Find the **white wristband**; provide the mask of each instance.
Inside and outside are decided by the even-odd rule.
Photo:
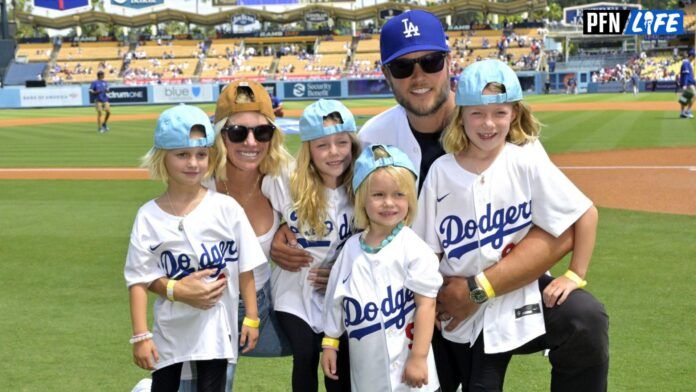
[[[130,344],[133,344],[147,340],[152,339],[153,335],[153,334],[149,331],[145,333],[132,336],[129,341]]]

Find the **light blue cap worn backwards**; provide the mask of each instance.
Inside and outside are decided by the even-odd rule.
[[[355,132],[357,129],[354,117],[353,115],[344,104],[336,100],[329,100],[321,99],[305,108],[299,122],[299,131],[301,141],[308,141],[341,132]],[[340,115],[343,123],[327,126],[323,126],[324,117],[337,111]]]
[[[508,66],[504,63],[498,60],[483,60],[468,65],[459,76],[458,81],[455,99],[456,105],[463,106],[484,105],[519,101],[523,99],[522,89],[518,78],[515,72]],[[499,83],[505,86],[505,93],[493,95],[483,95],[483,90],[491,82]]]
[[[181,104],[163,111],[158,119],[154,137],[154,148],[167,150],[184,148],[203,147],[211,147],[214,143],[215,134],[208,115],[201,109],[197,107],[188,105]],[[191,139],[190,136],[191,128],[197,125],[201,127],[205,130],[205,138]]]
[[[381,61],[383,65],[387,64],[401,56],[414,52],[421,51],[433,51],[450,52],[447,42],[447,38],[442,24],[436,16],[426,11],[420,10],[412,10],[403,13],[388,20],[381,29],[380,38],[380,43]]]
[[[380,168],[390,166],[403,167],[410,171],[414,174],[414,181],[418,175],[409,157],[403,152],[395,146],[379,144],[374,144],[365,148],[355,162],[353,178],[353,192],[357,192],[358,188],[371,173]],[[374,150],[381,147],[390,155],[387,157],[375,159]]]

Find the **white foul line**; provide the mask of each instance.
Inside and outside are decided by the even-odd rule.
[[[559,166],[560,169],[567,170],[683,170],[696,171],[696,166]]]

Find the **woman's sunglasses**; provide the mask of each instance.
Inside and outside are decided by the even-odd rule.
[[[264,124],[253,127],[249,127],[241,125],[228,125],[222,128],[221,132],[227,137],[230,142],[235,143],[242,143],[247,139],[249,131],[253,131],[254,138],[259,142],[269,142],[272,138],[276,127],[271,124]]]
[[[418,63],[423,71],[427,73],[436,73],[441,71],[444,67],[447,54],[446,52],[439,52],[435,53],[431,53],[414,59],[401,59],[395,60],[386,65],[393,77],[397,79],[409,78],[413,73],[416,64]]]

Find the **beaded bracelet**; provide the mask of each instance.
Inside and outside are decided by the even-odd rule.
[[[148,331],[148,332],[143,333],[135,335],[132,336],[129,341],[130,344],[134,344],[140,342],[154,338],[152,333]]]
[[[334,338],[324,337],[322,340],[321,344],[322,348],[325,348],[334,350],[338,351],[339,345],[339,340]]]
[[[260,320],[253,320],[245,316],[242,324],[251,328],[259,328],[260,324]]]

